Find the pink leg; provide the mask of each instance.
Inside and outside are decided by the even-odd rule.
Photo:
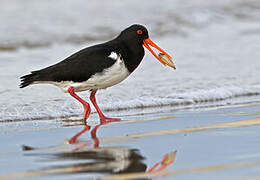
[[[84,119],[84,124],[86,124],[86,121],[89,116],[91,111],[90,106],[87,102],[80,98],[74,91],[74,87],[70,87],[68,90],[68,91],[70,94],[72,96],[76,99],[81,103],[82,103],[82,104],[84,108],[84,117],[83,121]]]
[[[101,123],[105,121],[111,122],[118,121],[121,119],[115,118],[110,118],[105,116],[101,111],[96,102],[95,95],[97,90],[92,90],[91,92],[90,99],[98,113],[101,121]]]

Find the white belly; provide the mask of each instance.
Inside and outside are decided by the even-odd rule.
[[[123,61],[120,56],[113,52],[112,52],[110,56],[112,59],[116,59],[116,62],[110,67],[106,69],[99,73],[97,73],[91,76],[87,81],[81,82],[64,81],[60,82],[53,82],[51,83],[59,87],[65,92],[67,92],[68,88],[72,86],[75,90],[75,92],[96,89],[103,89],[114,85],[122,81],[127,77],[130,75],[130,74]]]

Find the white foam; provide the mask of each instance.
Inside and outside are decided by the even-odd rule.
[[[178,93],[172,93],[164,96],[158,97],[143,96],[133,99],[129,96],[127,101],[120,98],[116,99],[112,98],[106,102],[101,102],[99,103],[103,110],[115,111],[116,110],[138,109],[159,107],[166,106],[170,106],[174,107],[181,106],[194,105],[196,106],[200,104],[203,105],[203,103],[209,103],[224,102],[224,104],[232,104],[235,98],[242,98],[241,102],[246,101],[247,97],[255,96],[257,98],[256,101],[260,99],[257,95],[260,95],[260,85],[256,85],[254,86],[240,87],[230,86],[204,90],[200,90],[192,92]],[[45,119],[60,118],[66,116],[77,116],[82,114],[82,109],[80,104],[68,98],[61,101],[54,102],[51,99],[50,102],[35,102],[32,104],[25,106],[25,104],[17,104],[13,106],[6,107],[0,106],[1,111],[0,116],[0,121],[12,120],[17,119]],[[90,106],[94,109],[92,105]]]

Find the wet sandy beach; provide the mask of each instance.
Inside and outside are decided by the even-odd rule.
[[[97,117],[90,118],[91,129],[87,130],[74,144],[69,144],[68,140],[73,136],[84,129],[80,120],[51,120],[41,122],[46,126],[35,128],[20,128],[18,122],[1,123],[5,127],[5,131],[1,131],[0,141],[2,142],[0,156],[0,179],[6,179],[10,178],[17,179],[68,179],[94,179],[98,177],[102,179],[152,179],[156,177],[160,179],[187,179],[191,177],[195,179],[252,179],[260,176],[259,130],[260,118],[260,104],[251,104],[249,105],[240,105],[229,107],[216,107],[208,109],[182,110],[168,110],[163,113],[140,114],[129,116],[123,116],[121,121],[99,126],[95,125]],[[20,131],[15,131],[11,124],[16,124]]]
[[[222,0],[216,1],[194,0],[182,1],[178,0],[150,1],[130,0],[99,1],[69,0],[44,1],[30,0],[25,1],[15,0],[2,0],[0,6],[0,89],[0,179],[76,179],[80,180],[99,179],[182,179],[198,179],[251,180],[260,179],[259,127],[260,123],[260,50],[260,0]],[[97,91],[97,100],[102,110],[110,117],[120,117],[122,121],[99,125],[98,117],[91,104],[92,112],[88,122],[89,127],[82,125],[82,105],[52,85],[36,85],[23,89],[19,88],[21,76],[56,63],[85,47],[110,40],[127,27],[135,23],[142,24],[147,27],[151,39],[175,58],[177,70],[163,67],[148,52],[140,65],[132,75],[121,83],[106,90]],[[89,91],[78,94],[89,103]],[[83,134],[72,144],[71,138],[80,132]]]

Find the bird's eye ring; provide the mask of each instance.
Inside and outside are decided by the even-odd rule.
[[[143,33],[142,30],[138,29],[140,30],[137,30],[137,34],[141,35]]]

